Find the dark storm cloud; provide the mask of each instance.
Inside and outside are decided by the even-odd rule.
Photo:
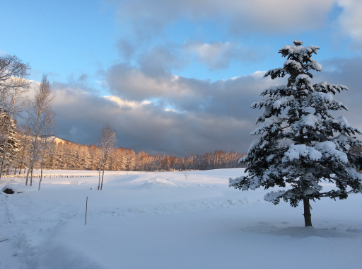
[[[144,73],[140,70],[123,64],[118,64],[110,68],[106,73],[106,83],[113,96],[118,96],[121,103],[129,102],[132,109],[125,111],[119,111],[118,117],[112,122],[113,126],[122,136],[123,146],[132,147],[138,150],[143,149],[153,153],[160,152],[179,155],[187,155],[191,153],[202,153],[219,149],[228,151],[232,150],[242,152],[246,151],[252,139],[249,134],[255,126],[254,124],[260,112],[250,108],[251,103],[259,100],[259,95],[262,89],[272,85],[272,80],[263,78],[264,72],[257,72],[251,75],[213,82],[174,76],[170,74],[154,77]]]
[[[331,84],[343,85],[347,86],[349,90],[336,95],[335,100],[342,102],[348,109],[348,111],[341,113],[346,117],[350,124],[354,125],[362,130],[362,104],[361,106],[362,94],[361,78],[362,70],[362,57],[346,59],[332,59],[320,62],[323,66],[323,70],[315,76],[315,81],[325,81]]]
[[[242,119],[238,120],[222,116],[217,117],[204,113],[196,113],[192,112],[180,113],[165,110],[151,103],[128,102],[122,100],[114,101],[101,97],[95,96],[80,90],[68,89],[60,89],[55,91],[57,96],[53,106],[57,119],[57,135],[65,139],[79,143],[94,144],[104,124],[108,124],[117,131],[118,145],[124,147],[132,148],[137,151],[142,150],[152,153],[164,153],[178,155],[187,155],[193,153],[202,153],[218,149],[239,151],[243,152],[247,146],[241,139],[249,134],[252,124]]]
[[[88,144],[95,143],[100,129],[106,124],[112,124],[110,116],[115,114],[118,110],[117,105],[113,102],[89,93],[71,86],[67,88],[63,83],[62,88],[56,87],[61,84],[54,84],[55,94],[56,97],[53,102],[53,109],[56,114],[56,118],[57,122],[56,127],[56,134],[60,137],[81,144]]]
[[[79,143],[95,143],[102,127],[107,123],[117,131],[118,146],[133,148],[137,151],[142,150],[152,153],[164,153],[184,156],[192,153],[199,154],[216,150],[220,150],[245,152],[251,141],[250,132],[254,127],[254,123],[259,112],[250,109],[250,104],[257,100],[261,90],[271,82],[267,79],[262,79],[262,73],[258,73],[248,76],[214,82],[176,77],[170,75],[159,78],[148,77],[140,71],[126,66],[113,66],[107,79],[123,78],[115,81],[128,81],[126,85],[122,84],[113,85],[113,95],[121,98],[101,97],[71,86],[67,88],[65,84],[54,84],[57,97],[54,102],[54,107],[57,117],[57,134],[62,138]],[[139,76],[134,76],[136,72],[145,79],[139,82]],[[122,92],[126,87],[128,92]],[[143,86],[138,90],[137,85]],[[146,91],[151,88],[151,93]]]

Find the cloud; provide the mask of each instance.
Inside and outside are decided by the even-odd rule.
[[[350,124],[361,129],[362,131],[362,123],[361,119],[362,109],[361,105],[362,95],[362,91],[360,79],[360,75],[362,72],[362,57],[355,57],[357,58],[345,59],[341,59],[337,58],[326,60],[321,62],[323,66],[323,71],[315,76],[315,82],[321,82],[326,81],[331,84],[343,85],[347,86],[349,90],[345,91],[340,94],[336,94],[335,99],[342,102],[343,104],[347,106],[348,110],[347,112],[338,112],[339,115],[343,115],[346,117]]]
[[[135,100],[142,101],[153,98],[170,95],[177,97],[184,95],[190,92],[189,88],[180,86],[178,82],[178,77],[171,74],[167,74],[163,76],[155,77],[144,73],[139,69],[133,67],[126,64],[118,64],[110,67],[105,73],[105,83],[112,94],[129,100]]]
[[[123,141],[128,141],[123,146],[135,147],[137,149],[144,149],[151,152],[160,152],[179,155],[187,155],[194,152],[199,154],[217,149],[223,150],[245,152],[253,138],[249,135],[260,112],[250,108],[251,103],[258,100],[261,90],[271,85],[273,81],[263,78],[264,72],[260,71],[250,75],[212,82],[208,80],[191,79],[170,74],[154,77],[149,74],[145,74],[142,70],[123,64],[117,64],[105,71],[105,81],[113,97],[106,97],[119,105],[122,110],[113,124],[120,124],[122,132],[129,132]]]
[[[57,134],[62,138],[79,143],[95,143],[103,126],[107,124],[117,131],[118,146],[132,148],[137,151],[144,150],[152,154],[163,153],[184,156],[192,153],[197,154],[218,150],[246,152],[253,138],[249,133],[256,127],[255,122],[261,111],[249,108],[252,103],[261,99],[260,92],[270,86],[285,84],[285,79],[272,80],[268,78],[263,78],[265,71],[259,71],[248,75],[212,82],[208,80],[193,79],[167,74],[153,76],[138,68],[123,64],[117,64],[103,71],[105,85],[109,88],[111,95],[105,97],[99,96],[72,83],[68,84],[56,83],[52,85],[56,93],[53,107],[57,118]],[[315,74],[314,83],[325,81],[335,84],[343,84],[349,87],[349,91],[341,94],[337,94],[335,99],[343,102],[349,108],[349,112],[338,112],[346,117],[351,124],[362,129],[360,117],[362,110],[360,103],[362,99],[362,92],[360,88],[360,74],[362,70],[362,58],[352,59],[332,59],[321,62],[324,68],[322,72]]]
[[[67,83],[58,82],[55,76],[52,76],[54,82],[52,84],[52,88],[57,89],[79,89],[83,91],[95,94],[99,93],[97,92],[99,91],[93,88],[93,87],[89,85],[89,81],[88,81],[90,76],[87,74],[83,73],[79,75],[76,75],[72,73],[68,76],[67,81]]]
[[[183,46],[183,51],[187,54],[195,55],[196,60],[208,66],[209,70],[225,69],[229,67],[231,61],[240,61],[244,62],[259,61],[265,58],[265,50],[258,49],[254,49],[250,47],[244,46],[237,42],[212,42],[208,44],[207,43],[192,41],[187,41]]]
[[[135,50],[132,44],[129,42],[125,40],[118,40],[116,44],[116,48],[117,48],[119,53],[125,60],[129,60],[133,55],[135,51]]]
[[[341,32],[345,35],[350,37],[353,41],[353,47],[360,50],[362,43],[362,19],[361,15],[362,11],[362,2],[359,0],[338,0],[338,5],[344,9],[338,19],[339,24]]]
[[[106,124],[112,125],[112,121],[114,121],[113,115],[117,114],[118,110],[117,104],[109,100],[76,88],[73,85],[68,87],[66,85],[57,83],[52,85],[56,97],[53,102],[52,107],[56,115],[56,134],[60,137],[81,144],[88,144],[95,143],[98,135],[102,127]]]
[[[128,101],[115,97],[104,97],[96,96],[80,90],[70,89],[57,89],[53,106],[57,120],[57,135],[65,139],[79,143],[95,143],[103,126],[108,123],[117,132],[118,146],[132,148],[137,151],[144,150],[150,153],[163,153],[184,156],[192,153],[201,154],[219,149],[239,151],[243,152],[247,145],[239,139],[249,133],[251,126],[246,120],[231,119],[227,117],[215,117],[206,113],[177,113],[165,110],[151,102],[144,102]]]
[[[219,114],[237,117],[237,113],[232,113],[233,108],[237,107],[240,100],[244,100],[248,97],[256,98],[262,89],[271,83],[270,79],[262,79],[263,72],[258,72],[254,74],[225,80],[220,80],[213,82],[206,80],[202,80],[167,74],[156,77],[146,74],[139,69],[123,64],[119,64],[111,67],[105,72],[105,82],[112,95],[117,96],[123,99],[141,102],[147,100],[156,100],[166,108],[171,108],[177,111],[205,112],[215,115]]]
[[[142,72],[148,75],[153,77],[163,75],[169,73],[173,70],[179,69],[187,65],[188,60],[185,60],[179,52],[179,47],[175,45],[173,46],[171,45],[166,48],[165,46],[155,46],[150,50],[146,52],[141,54],[138,59],[138,63]]]
[[[89,76],[88,75],[83,73],[78,76],[72,73],[68,76],[68,83],[73,84],[86,84],[87,81]]]
[[[231,0],[227,1],[211,0],[188,0],[180,1],[158,0],[153,1],[141,0],[109,0],[108,2],[117,7],[118,20],[132,27],[132,31],[140,38],[148,38],[154,35],[161,35],[165,26],[175,22],[179,19],[185,19],[190,21],[199,23],[206,19],[216,21],[220,24],[224,23],[228,23],[230,32],[237,35],[247,32],[251,33],[256,31],[269,34],[276,33],[294,32],[300,30],[314,29],[320,26],[326,21],[328,13],[333,5],[334,0],[305,0],[298,4],[294,1],[286,0],[276,0],[272,1],[258,0],[251,1],[245,0]]]
[[[144,74],[141,70],[124,65],[114,65],[106,72],[106,83],[112,90],[112,96],[97,96],[90,91],[79,88],[74,84],[54,83],[52,86],[56,94],[53,106],[57,120],[57,126],[56,133],[62,138],[79,143],[94,144],[102,128],[106,123],[116,130],[119,146],[142,150],[155,154],[162,153],[184,156],[192,153],[197,154],[218,150],[245,152],[252,139],[249,134],[252,129],[259,112],[251,109],[250,104],[259,99],[260,90],[271,83],[269,79],[262,79],[264,72],[257,72],[251,75],[213,82],[206,80],[191,79],[169,75],[154,77]]]
[[[229,68],[230,62],[259,62],[265,59],[271,48],[264,46],[250,47],[243,45],[239,42],[214,42],[206,43],[199,41],[193,41],[189,40],[182,44],[178,44],[170,42],[164,45],[157,45],[145,51],[135,53],[135,48],[129,48],[133,53],[122,52],[121,54],[124,54],[123,59],[128,62],[132,62],[131,57],[134,59],[137,66],[144,74],[152,77],[156,77],[174,73],[174,71],[181,70],[188,67],[191,62],[195,61],[203,64],[211,71]]]

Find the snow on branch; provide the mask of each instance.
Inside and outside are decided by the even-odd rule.
[[[284,153],[284,158],[283,156],[282,162],[287,162],[300,159],[300,157],[306,157],[310,159],[311,160],[317,161],[321,159],[322,155],[322,153],[314,148],[314,147],[307,146],[304,144],[299,144],[297,145],[293,144],[291,145],[290,145],[288,150]]]
[[[305,57],[307,56],[309,58],[313,52],[314,53],[317,54],[317,50],[320,49],[318,46],[311,45],[306,47],[300,46],[293,46],[285,45],[287,46],[283,46],[279,51],[282,55],[284,57],[291,55],[297,55],[297,57],[301,60]]]
[[[264,196],[264,200],[270,202],[272,202],[274,204],[278,204],[280,200],[285,193],[285,191],[278,190],[280,191],[273,191],[268,193]]]
[[[287,74],[286,70],[285,70],[282,68],[276,68],[278,69],[273,69],[266,72],[264,76],[265,77],[266,77],[270,76],[272,80],[273,79],[274,79],[278,77],[283,77]]]
[[[318,143],[315,145],[315,149],[321,152],[322,152],[324,160],[325,159],[329,159],[333,161],[337,161],[347,164],[348,162],[347,154],[342,151],[336,149],[336,145],[334,142],[330,141],[326,141]]]
[[[343,134],[353,135],[358,134],[362,135],[362,131],[359,129],[350,125],[349,124],[346,118],[342,116],[338,117],[339,118],[328,120],[326,121],[326,125],[330,125],[334,130],[339,132]]]

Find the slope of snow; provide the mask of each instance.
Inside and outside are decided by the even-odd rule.
[[[302,205],[294,209],[284,202],[276,206],[263,200],[266,190],[260,190],[243,192],[228,187],[228,179],[243,175],[243,169],[222,169],[207,171],[178,172],[106,172],[103,191],[97,191],[98,175],[93,171],[46,171],[47,177],[43,180],[41,191],[37,190],[37,179],[32,187],[23,188],[24,178],[4,178],[0,183],[0,189],[7,185],[26,191],[16,194],[0,194],[0,268],[165,268],[362,268],[362,217],[360,210],[362,203],[362,195],[351,195],[347,200],[337,201],[326,199],[312,203],[312,221],[315,228],[304,228]],[[88,218],[85,226],[85,204],[88,196]],[[322,188],[331,188],[327,183]]]

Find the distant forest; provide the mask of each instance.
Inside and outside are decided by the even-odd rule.
[[[242,167],[238,164],[238,160],[245,155],[239,153],[233,152],[228,153],[223,151],[217,150],[212,153],[206,153],[202,155],[196,155],[192,154],[186,157],[178,157],[162,154],[152,155],[140,150],[137,154],[133,149],[123,148],[115,148],[110,155],[105,166],[105,170],[114,171],[163,171],[186,170],[204,170],[222,168],[229,168]],[[102,152],[101,148],[94,145],[82,145],[58,139],[56,139],[44,156],[43,165],[43,169],[86,170],[97,170],[99,169]],[[18,132],[18,138],[19,144],[18,151],[12,165],[14,174],[23,172],[28,166],[27,162],[30,152],[27,146],[27,137],[24,133]],[[34,164],[35,169],[40,168],[40,161]]]

